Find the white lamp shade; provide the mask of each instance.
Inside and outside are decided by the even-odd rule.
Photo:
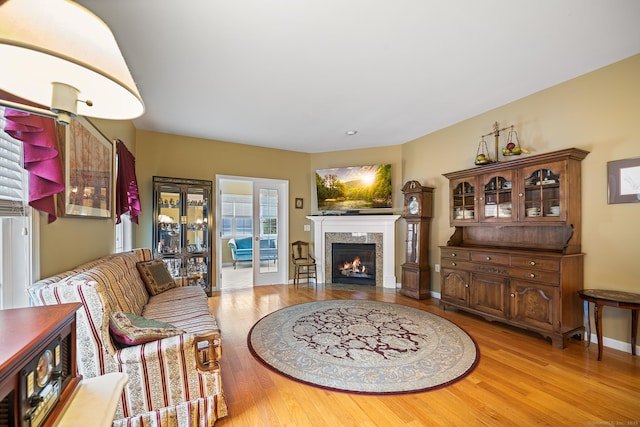
[[[144,114],[144,104],[112,33],[103,21],[85,8],[71,1],[59,0],[9,0],[0,3],[0,56],[2,63],[0,70],[0,88],[21,98],[52,108],[53,83],[61,83],[77,90],[79,101],[91,101],[92,107],[83,102],[77,102],[77,115],[118,120],[132,119]]]

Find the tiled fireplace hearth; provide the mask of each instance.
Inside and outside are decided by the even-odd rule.
[[[317,283],[331,283],[332,243],[374,243],[376,247],[376,286],[382,286],[386,288],[396,288],[395,263],[395,223],[400,215],[344,215],[342,216],[307,216],[314,224],[314,250],[313,254],[317,264]]]

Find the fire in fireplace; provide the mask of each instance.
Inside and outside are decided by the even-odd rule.
[[[332,283],[337,283],[367,285],[376,285],[376,268],[375,243],[332,243]]]

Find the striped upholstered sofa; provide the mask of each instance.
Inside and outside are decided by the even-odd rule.
[[[138,262],[151,260],[151,252],[147,249],[136,249],[130,252],[106,256],[55,276],[38,281],[30,289],[31,298],[36,305],[46,305],[80,301],[84,306],[77,312],[77,361],[79,373],[87,379],[111,372],[125,372],[129,378],[116,412],[114,426],[188,426],[211,427],[217,419],[227,415],[227,406],[223,395],[218,360],[221,354],[220,337],[216,321],[209,309],[206,295],[201,288],[193,286],[175,287],[153,296],[149,295],[136,266]],[[134,345],[122,346],[113,340],[110,323],[115,313],[126,313],[168,323],[179,330],[172,336]]]

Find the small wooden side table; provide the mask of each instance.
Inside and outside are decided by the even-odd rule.
[[[585,289],[578,291],[580,298],[584,300],[584,313],[586,320],[587,348],[590,344],[591,338],[591,333],[589,313],[589,302],[594,303],[594,313],[596,332],[598,343],[598,361],[602,360],[603,343],[602,342],[602,306],[609,306],[632,310],[631,337],[631,341],[632,355],[636,356],[636,340],[638,328],[638,314],[640,311],[640,294],[619,291],[598,289]]]

